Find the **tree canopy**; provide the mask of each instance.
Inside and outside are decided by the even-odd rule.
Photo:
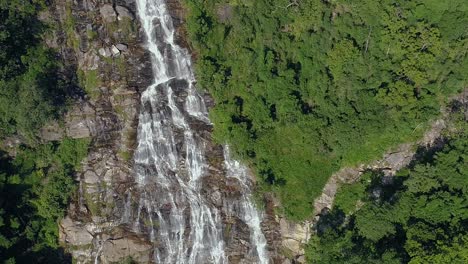
[[[378,172],[369,172],[359,182],[341,187],[333,210],[321,218],[317,226],[318,235],[313,238],[307,251],[309,263],[409,263],[413,264],[426,263],[468,263],[468,139],[466,119],[461,126],[461,132],[450,138],[443,149],[435,153],[428,152],[425,156],[410,168],[399,171],[390,184],[382,182],[382,174]]]
[[[425,129],[427,122],[435,117],[448,96],[465,88],[468,70],[467,53],[468,47],[467,32],[464,26],[468,21],[466,0],[425,1],[419,0],[405,1],[395,0],[373,1],[369,0],[347,1],[343,0],[323,1],[318,0],[302,1],[277,0],[273,1],[185,0],[189,12],[187,23],[190,41],[196,56],[196,72],[200,87],[207,89],[217,102],[210,114],[215,127],[214,134],[218,142],[231,144],[238,156],[251,165],[263,184],[262,189],[275,191],[282,199],[284,213],[294,219],[303,219],[311,215],[313,199],[319,195],[329,176],[341,167],[355,164],[379,157],[383,152],[396,144],[417,139]]]
[[[48,121],[61,118],[67,102],[71,97],[69,83],[61,78],[58,72],[61,65],[56,57],[56,53],[44,44],[44,36],[48,27],[38,20],[39,13],[45,6],[46,0],[0,0],[0,147],[4,147],[3,140],[9,136],[13,136],[21,142],[14,152],[9,154],[0,148],[0,263],[57,263],[72,262],[58,245],[58,221],[64,214],[75,188],[73,175],[87,152],[89,140],[79,140],[65,139],[60,142],[43,143],[39,138],[39,130]]]
[[[38,20],[38,13],[45,5],[43,0],[28,1],[18,0],[0,0],[0,121],[0,138],[17,133],[33,142],[37,137],[37,131],[47,121],[59,117],[68,98],[67,85],[57,74],[58,64],[54,52],[43,44],[42,37],[46,28],[44,24]]]

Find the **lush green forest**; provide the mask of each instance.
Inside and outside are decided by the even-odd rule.
[[[37,131],[46,121],[59,117],[69,99],[69,86],[65,80],[61,79],[57,73],[59,65],[55,57],[54,52],[43,45],[42,38],[48,28],[39,21],[37,15],[40,9],[45,7],[45,0],[26,1],[22,0],[0,0],[0,121],[0,137],[16,134],[20,135],[33,142],[37,139]]]
[[[9,157],[7,151],[0,149],[0,263],[62,263],[71,262],[58,246],[58,221],[63,215],[75,188],[72,176],[87,152],[89,141],[65,139],[61,142],[42,143],[38,136],[38,131],[47,121],[60,118],[66,109],[67,101],[71,99],[69,82],[61,78],[57,72],[60,65],[53,50],[46,47],[43,42],[43,37],[48,28],[38,20],[38,12],[45,7],[45,1],[0,0],[0,142],[7,137],[13,137],[21,142]]]
[[[76,187],[72,176],[75,170],[87,153],[88,140],[73,140],[67,139],[59,143],[51,143],[39,145],[34,148],[22,147],[17,156],[13,159],[2,153],[0,159],[1,170],[0,175],[0,260],[8,260],[7,263],[30,263],[32,258],[36,259],[35,263],[63,263],[64,256],[58,248],[58,220],[63,217],[68,203]]]
[[[399,171],[392,181],[382,181],[382,174],[378,172],[369,172],[359,182],[343,186],[339,191],[334,209],[328,214],[321,218],[318,224],[318,235],[312,238],[308,251],[308,260],[312,263],[422,263],[468,263],[468,123],[464,119],[459,128],[459,132],[451,136],[443,149],[434,153],[430,151],[409,168]]]
[[[209,90],[217,105],[210,111],[215,127],[214,137],[221,143],[227,142],[232,145],[239,157],[250,163],[263,183],[261,189],[276,192],[282,199],[284,213],[293,219],[304,219],[311,215],[313,199],[319,194],[329,176],[341,167],[377,158],[385,151],[399,143],[417,139],[427,127],[427,123],[438,115],[448,96],[461,91],[465,87],[468,70],[467,50],[468,3],[464,0],[385,0],[381,1],[365,0],[308,0],[243,1],[231,0],[185,0],[188,11],[187,27],[190,41],[196,57],[196,72],[200,87]]]

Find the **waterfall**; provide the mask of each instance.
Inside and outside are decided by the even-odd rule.
[[[138,132],[138,144],[134,157],[136,176],[135,180],[138,196],[132,204],[129,191],[122,221],[130,224],[134,230],[149,235],[154,247],[153,261],[157,263],[228,263],[227,247],[225,239],[223,216],[232,215],[242,220],[249,227],[251,250],[245,253],[253,263],[268,263],[265,238],[260,228],[261,216],[250,199],[252,183],[247,174],[247,170],[238,162],[231,159],[227,146],[224,152],[226,177],[234,178],[238,180],[242,193],[241,197],[232,202],[225,202],[222,208],[216,207],[203,196],[202,181],[207,172],[206,149],[207,140],[202,137],[197,129],[192,128],[195,123],[211,126],[203,99],[194,86],[195,80],[188,51],[175,43],[175,30],[164,0],[137,0],[138,15],[147,38],[147,48],[151,54],[155,82],[142,93]]]
[[[252,201],[251,196],[252,182],[248,174],[247,168],[237,161],[232,159],[230,153],[229,146],[225,146],[224,151],[225,165],[227,169],[227,177],[232,177],[236,178],[240,181],[242,190],[242,197],[237,201],[227,206],[239,206],[238,210],[229,210],[232,212],[239,212],[241,217],[250,228],[250,238],[251,242],[255,247],[256,253],[259,259],[259,263],[268,263],[268,256],[266,250],[266,240],[260,227],[261,222],[261,218]]]

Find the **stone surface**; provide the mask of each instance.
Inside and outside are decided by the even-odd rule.
[[[101,6],[99,10],[103,20],[106,22],[112,22],[116,21],[117,17],[117,13],[116,12],[111,4],[106,4],[102,6]]]
[[[282,246],[287,250],[291,252],[296,258],[301,256],[305,254],[304,247],[309,239],[311,235],[311,223],[307,221],[300,223],[294,223],[290,222],[283,218],[281,218],[279,222],[280,229],[282,240]]]
[[[89,184],[95,184],[99,183],[100,180],[98,175],[94,171],[90,170],[87,170],[83,175],[83,182]]]
[[[102,247],[99,258],[102,262],[107,263],[113,263],[118,262],[129,257],[136,261],[140,263],[149,263],[151,258],[152,245],[147,241],[141,240],[135,236],[125,236],[125,234],[120,234],[112,236],[103,235],[104,239],[99,243]]]
[[[224,23],[228,22],[231,18],[233,13],[233,9],[232,5],[228,4],[222,4],[224,5],[219,5],[216,11],[217,17],[220,22]]]
[[[123,43],[119,43],[115,45],[116,48],[121,51],[124,52],[128,50],[128,45],[127,45]]]
[[[44,17],[54,20],[48,22],[56,24],[66,23],[67,15],[66,9],[70,8],[75,20],[73,35],[56,31],[50,43],[60,48],[60,58],[65,66],[70,70],[69,75],[81,80],[76,85],[87,84],[86,91],[78,86],[81,94],[77,94],[78,99],[66,115],[63,127],[52,124],[45,127],[42,134],[45,141],[67,137],[92,139],[88,157],[82,163],[82,167],[76,176],[79,185],[77,197],[70,205],[66,217],[60,224],[60,240],[65,244],[76,263],[94,263],[96,258],[101,263],[120,262],[130,256],[140,263],[148,263],[150,255],[148,241],[128,230],[120,223],[128,191],[132,185],[128,183],[133,181],[131,158],[135,143],[138,120],[140,91],[146,89],[153,81],[150,55],[143,47],[143,38],[139,33],[139,21],[134,19],[132,28],[117,20],[117,13],[112,4],[105,4],[94,1],[58,1],[52,2],[51,10],[56,13]],[[133,18],[135,3],[130,0],[119,2],[121,6],[124,2],[128,2],[130,6],[118,8],[120,18]],[[121,51],[111,43],[125,43],[127,49],[132,49],[132,54],[120,57],[118,61],[109,58]],[[64,38],[69,35],[78,37],[71,41]],[[67,45],[76,41],[80,45]],[[89,31],[94,32],[90,38]]]
[[[87,231],[84,227],[79,225],[73,221],[70,217],[65,217],[60,224],[60,240],[64,241],[73,245],[78,246],[91,245],[92,243],[93,237],[91,233]]]
[[[112,56],[111,50],[107,47],[103,48],[100,48],[99,50],[99,54],[104,57],[108,58]]]
[[[116,8],[115,7],[118,16],[117,17],[120,21],[125,19],[126,18],[132,20],[134,20],[134,16],[127,8],[123,6],[117,5]]]
[[[113,56],[117,56],[120,55],[120,51],[114,44],[111,48],[111,51]]]
[[[79,42],[79,48],[67,46],[66,34],[57,31],[55,45],[61,48],[61,55],[75,75],[77,71],[86,74],[93,73],[93,77],[86,90],[87,94],[70,110],[66,117],[64,133],[53,129],[47,132],[45,137],[54,138],[65,135],[76,138],[91,138],[91,144],[89,153],[76,177],[79,182],[77,198],[70,205],[65,219],[61,222],[60,239],[65,244],[77,263],[94,263],[96,259],[101,263],[118,263],[130,256],[139,263],[150,263],[152,257],[147,234],[136,234],[125,221],[125,208],[133,206],[139,199],[140,194],[136,193],[132,160],[138,122],[140,95],[153,81],[153,75],[150,55],[144,48],[139,22],[135,17],[135,0],[114,1],[115,8],[110,4],[104,4],[100,1],[67,1],[71,6],[72,14],[77,18],[74,32]],[[241,194],[239,183],[224,176],[221,147],[211,142],[212,127],[196,120],[190,120],[189,125],[195,128],[206,141],[209,175],[204,182],[203,195],[214,205],[226,211],[239,209],[229,207],[231,199],[237,199]],[[271,263],[282,263],[285,259],[282,255],[281,247],[286,246],[295,254],[293,264],[303,255],[303,242],[307,233],[307,224],[291,224],[282,219],[284,229],[280,228],[280,219],[276,216],[274,206],[280,206],[277,200],[270,205],[262,223],[262,229],[268,241]],[[256,262],[245,258],[245,253],[252,249],[250,242],[250,232],[246,224],[239,219],[228,214],[222,214],[222,221],[231,228],[224,233],[227,254],[231,263],[240,263],[247,264]],[[170,0],[168,4],[176,27],[178,43],[185,46],[183,22],[185,11],[178,0]],[[47,17],[58,23],[65,23],[65,1],[54,1],[56,13]],[[187,95],[182,88],[188,84],[174,80],[171,84],[177,96],[176,103],[182,102]],[[202,95],[208,106],[213,104],[213,100],[207,95]],[[89,39],[87,34],[91,30],[97,35]],[[109,59],[114,55],[119,55],[119,59]],[[128,19],[132,23],[132,27],[128,27]],[[181,170],[187,165],[181,163]],[[181,141],[179,134],[175,140]]]
[[[62,139],[65,133],[64,129],[60,127],[58,123],[54,122],[52,122],[41,128],[40,132],[40,136],[43,140],[48,141],[54,141]]]

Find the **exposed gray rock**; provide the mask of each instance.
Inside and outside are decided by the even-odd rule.
[[[86,84],[86,95],[70,109],[66,115],[63,127],[51,124],[43,129],[43,140],[57,140],[66,136],[76,138],[91,138],[91,144],[87,158],[82,162],[83,166],[76,176],[79,186],[77,198],[70,204],[67,214],[60,227],[60,239],[66,246],[76,263],[93,263],[98,255],[100,263],[121,262],[129,256],[140,263],[148,263],[150,255],[147,236],[139,237],[133,232],[123,228],[121,223],[128,191],[132,185],[128,183],[133,180],[131,157],[135,142],[138,120],[140,91],[149,86],[153,79],[150,56],[142,44],[144,40],[139,33],[139,21],[134,19],[135,3],[129,0],[129,8],[119,7],[119,16],[112,4],[102,4],[103,1],[86,1],[53,1],[50,10],[57,13],[45,17],[58,24],[66,23],[66,8],[70,8],[76,19],[74,24],[73,33],[55,32],[53,45],[59,47],[61,59],[71,70],[71,74],[80,79],[79,85]],[[129,49],[133,50],[131,54],[116,60],[106,59]],[[116,23],[123,19],[132,19],[131,28],[125,23]],[[111,43],[121,43],[120,50]],[[77,38],[67,40],[70,35]],[[117,3],[123,4],[124,0]]]
[[[301,256],[305,254],[304,247],[309,239],[311,234],[311,223],[307,221],[300,223],[295,223],[289,222],[285,219],[281,218],[279,222],[282,240],[282,246],[286,249],[290,251],[294,256]]]
[[[81,226],[76,224],[71,218],[67,216],[61,221],[60,226],[60,239],[75,246],[79,246],[90,245],[92,244],[93,237],[91,233]]]
[[[126,44],[122,43],[119,43],[115,45],[116,48],[121,51],[124,52],[128,50],[128,46]]]
[[[92,136],[92,128],[95,127],[95,123],[92,120],[84,119],[83,116],[73,116],[66,120],[66,135],[72,138],[88,138]]]
[[[91,170],[87,170],[83,175],[83,181],[88,184],[95,184],[99,183],[100,180],[96,172],[95,172]]]
[[[54,141],[62,139],[65,133],[64,129],[60,127],[58,123],[56,122],[52,122],[41,128],[40,132],[40,136],[43,140],[48,141]]]
[[[216,205],[218,207],[222,206],[222,198],[223,198],[220,192],[218,190],[214,192],[210,195],[212,203]]]
[[[116,12],[111,4],[106,4],[99,8],[100,12],[100,13],[104,21],[110,23],[108,22],[112,22],[116,21],[117,17],[117,13]]]
[[[142,263],[149,263],[151,254],[152,246],[150,243],[137,240],[138,239],[127,237],[123,237],[115,238],[109,237],[103,242],[102,249],[100,253],[100,259],[105,260],[102,262],[109,263],[113,263],[118,262],[131,256],[133,260]]]
[[[233,13],[233,9],[232,5],[228,4],[222,4],[217,7],[216,13],[219,21],[223,23],[224,23],[228,22],[231,18]]]
[[[111,50],[107,47],[103,48],[105,47],[99,49],[99,54],[104,57],[108,58],[112,56],[112,54]]]
[[[85,71],[93,71],[98,69],[100,61],[100,59],[99,57],[94,50],[92,50],[81,54],[78,61],[79,62],[79,66]]]
[[[114,44],[111,49],[112,55],[114,56],[118,56],[120,55],[120,51]]]
[[[121,21],[125,19],[126,18],[132,20],[134,20],[134,16],[127,8],[123,6],[117,5],[116,7],[116,11],[118,15],[118,20]]]

